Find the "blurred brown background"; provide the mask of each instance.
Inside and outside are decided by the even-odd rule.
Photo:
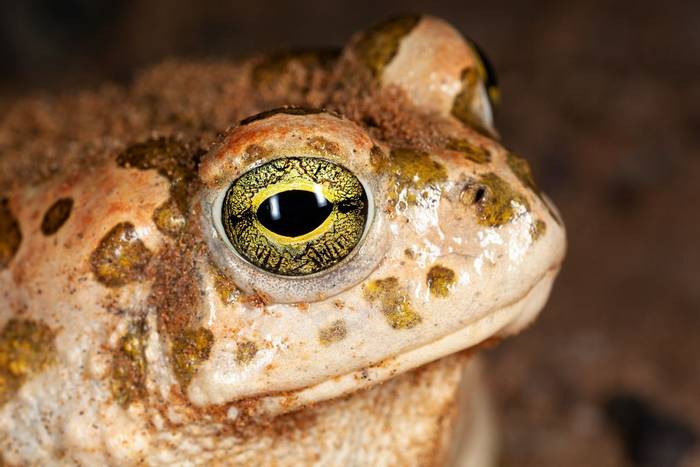
[[[212,0],[184,1],[30,0],[0,3],[0,101],[25,93],[69,92],[107,80],[127,83],[137,71],[168,56],[236,58],[251,52],[289,46],[339,46],[355,31],[399,12],[423,12],[442,16],[477,41],[488,53],[499,75],[503,98],[496,118],[506,146],[529,157],[540,184],[561,209],[569,231],[569,255],[545,312],[532,329],[488,352],[489,379],[500,412],[503,451],[502,466],[634,466],[667,467],[700,465],[696,444],[700,426],[700,85],[700,2],[602,1],[549,2],[499,1],[270,1],[218,3]]]

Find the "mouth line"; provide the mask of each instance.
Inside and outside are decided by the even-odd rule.
[[[489,339],[517,332],[529,321],[520,319],[524,316],[533,318],[545,303],[557,270],[555,266],[547,270],[529,289],[516,299],[494,310],[488,312],[477,320],[466,323],[459,329],[428,343],[388,357],[378,363],[326,379],[315,384],[278,394],[261,395],[256,412],[260,415],[277,415],[289,412],[323,401],[343,396],[355,391],[369,387],[420,366],[453,353],[476,347]]]

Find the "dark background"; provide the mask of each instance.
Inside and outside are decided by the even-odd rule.
[[[288,46],[340,46],[355,31],[399,12],[427,12],[443,17],[477,41],[487,51],[499,75],[503,99],[496,120],[506,146],[529,157],[538,180],[562,211],[568,230],[570,251],[549,303],[539,321],[525,333],[488,352],[488,379],[495,396],[502,430],[503,466],[638,466],[665,467],[700,465],[700,456],[690,448],[700,429],[700,106],[700,2],[490,1],[313,1],[282,2],[261,0],[251,2],[177,1],[30,0],[0,3],[0,103],[24,94],[71,92],[107,81],[127,83],[137,71],[168,56],[236,58],[252,52]]]

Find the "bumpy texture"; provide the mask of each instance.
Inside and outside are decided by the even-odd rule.
[[[451,458],[471,459],[472,465],[485,465],[489,444],[483,434],[475,366],[461,372],[470,355],[447,356],[517,332],[533,319],[544,304],[565,252],[564,231],[554,210],[537,189],[526,164],[495,141],[484,75],[464,81],[464,71],[484,68],[478,52],[445,22],[427,16],[394,20],[353,37],[340,54],[304,52],[257,57],[242,62],[166,63],[147,71],[129,88],[106,87],[81,95],[20,100],[1,118],[0,138],[0,461],[11,465],[224,463],[341,465],[352,461],[377,465],[435,464]],[[281,189],[316,190],[335,206],[320,230],[292,238],[258,229],[265,238],[300,249],[339,248],[318,232],[340,239],[350,218],[354,233],[329,263],[308,256],[315,266],[294,276],[265,266],[269,255],[235,227],[235,216],[270,199],[242,188],[267,191],[271,180],[253,181],[269,163],[278,168]],[[469,453],[456,452],[449,441],[463,428],[473,447]],[[324,160],[300,171],[306,176],[285,178],[297,165]],[[460,421],[454,417],[464,400],[472,400]]]

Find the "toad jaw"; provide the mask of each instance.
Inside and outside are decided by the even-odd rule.
[[[256,407],[256,415],[277,415],[299,409],[317,402],[342,396],[363,388],[369,387],[429,362],[450,354],[475,347],[491,338],[505,337],[519,332],[533,320],[545,304],[560,266],[556,265],[546,271],[536,283],[520,297],[507,305],[489,311],[482,317],[474,321],[465,323],[461,328],[432,342],[416,347],[386,358],[376,364],[343,374],[334,376],[313,385],[276,394],[264,395]],[[202,391],[203,387],[193,384],[189,390],[190,400],[196,405],[227,402],[222,400],[213,400]]]

